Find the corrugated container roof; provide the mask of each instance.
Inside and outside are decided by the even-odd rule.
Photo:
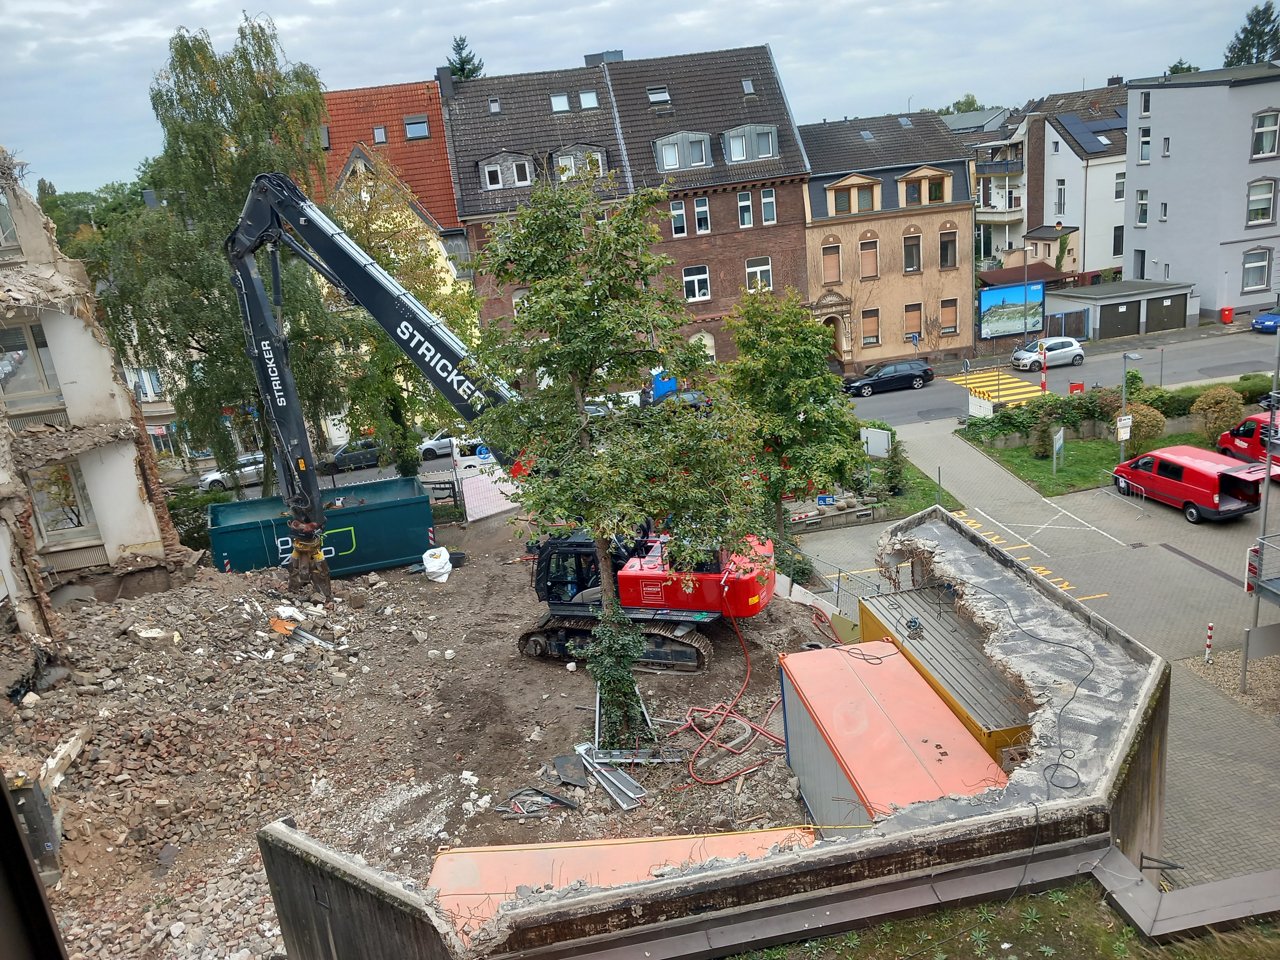
[[[893,808],[952,795],[975,795],[991,787],[1004,787],[1008,778],[933,689],[891,642],[871,642],[779,655],[781,667],[864,806],[876,815],[887,815]]]

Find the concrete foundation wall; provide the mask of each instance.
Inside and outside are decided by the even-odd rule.
[[[259,830],[258,841],[289,960],[448,960],[461,950],[446,920],[436,913],[421,896],[367,867],[305,837],[284,820]]]
[[[1143,854],[1154,857],[1161,856],[1166,788],[1165,784],[1171,668],[1165,664],[1136,736],[1116,778],[1110,800],[1112,838],[1117,847],[1134,863],[1139,863]],[[1159,870],[1150,870],[1147,875],[1154,881],[1158,880]]]

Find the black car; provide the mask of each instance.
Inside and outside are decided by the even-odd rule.
[[[934,379],[934,370],[925,360],[903,360],[871,365],[860,377],[849,377],[845,379],[844,388],[846,393],[865,397],[888,390],[908,388],[919,389]]]
[[[336,474],[337,472],[378,466],[383,456],[383,449],[375,440],[367,438],[350,442],[325,455],[317,465],[317,472],[328,475]]]

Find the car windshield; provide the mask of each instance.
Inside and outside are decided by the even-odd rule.
[[[864,373],[864,377],[873,377],[879,374],[884,368],[884,364],[873,364],[866,369]]]

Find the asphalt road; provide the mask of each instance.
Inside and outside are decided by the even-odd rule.
[[[1241,333],[1228,336],[1202,336],[1193,340],[1152,347],[1125,341],[1130,353],[1138,353],[1142,359],[1128,362],[1129,368],[1139,370],[1148,384],[1169,386],[1215,379],[1235,378],[1251,372],[1271,372],[1275,364],[1276,337]],[[855,408],[860,419],[879,419],[895,425],[956,418],[967,414],[968,393],[962,386],[945,381],[946,374],[939,371],[938,379],[920,390],[903,390],[856,399]],[[1088,386],[1118,386],[1122,378],[1121,352],[1111,343],[1098,344],[1085,343],[1086,360],[1081,367],[1054,367],[1048,371],[1048,390],[1065,395],[1070,381],[1083,382]],[[1041,374],[1014,370],[1005,363],[1000,369],[1014,377],[1038,385]]]

